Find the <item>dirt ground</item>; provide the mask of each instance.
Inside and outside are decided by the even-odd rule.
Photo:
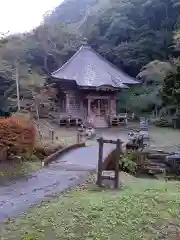
[[[39,123],[38,130],[40,131],[42,138],[42,140],[38,139],[41,144],[51,144],[66,145],[70,145],[77,142],[77,129],[75,128],[71,128],[61,127],[56,124],[53,124],[43,119],[41,120],[40,121],[40,125]],[[53,141],[52,139],[52,135],[51,130],[52,130],[54,134]]]
[[[161,128],[153,126],[149,126],[150,143],[150,147],[168,151],[180,151],[180,130],[167,128]],[[96,130],[96,138],[92,140],[87,140],[87,144],[93,145],[97,143],[96,139],[101,136],[107,139],[115,139],[119,138],[123,140],[123,141],[127,141],[128,139],[128,134],[129,130],[134,129],[139,129],[139,124],[135,123],[128,123],[128,125],[126,126],[114,127],[106,129]],[[60,126],[53,124],[55,125],[51,125],[54,130],[54,140],[53,144],[57,144],[70,145],[77,142],[77,128],[75,127],[65,128],[67,127],[58,127]],[[42,128],[43,138],[43,142],[49,144],[52,142],[50,137],[49,130],[46,128]]]
[[[160,128],[153,126],[149,126],[149,134],[151,139],[150,144],[150,148],[151,148],[172,152],[170,151],[180,152],[180,131],[172,129],[164,128]],[[49,131],[47,127],[41,127],[42,140],[37,143],[41,146],[43,145],[47,146],[51,146],[55,147],[55,145],[67,146],[77,142],[77,128],[75,127],[65,128],[67,127],[60,127],[54,124],[50,126],[54,131],[54,141],[52,141]],[[27,173],[35,172],[41,168],[41,161],[37,162],[26,162],[20,165],[19,164],[10,166],[9,168],[9,164],[0,164],[0,183],[4,178],[15,177],[23,176],[29,174]],[[140,125],[136,124],[129,123],[127,127],[123,126],[119,127],[115,127],[106,129],[96,130],[96,138],[87,141],[86,144],[91,146],[92,145],[97,145],[97,138],[102,136],[107,139],[115,139],[119,138],[124,141],[128,141],[128,133],[130,129],[138,129]]]

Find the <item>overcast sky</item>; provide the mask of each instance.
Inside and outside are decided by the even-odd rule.
[[[43,16],[47,11],[51,10],[61,3],[64,0],[1,0],[0,15],[0,33],[5,32],[5,33],[9,31],[12,33],[22,32],[30,30],[40,24],[41,21]]]

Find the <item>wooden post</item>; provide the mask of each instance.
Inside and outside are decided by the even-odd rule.
[[[139,149],[140,147],[141,151],[143,150],[144,146],[144,137],[142,136],[140,136]]]
[[[98,101],[98,114],[100,117],[101,113],[100,109],[101,107],[101,99],[96,100]]]
[[[52,138],[52,143],[54,143],[54,130],[51,130]]]
[[[69,128],[70,126],[70,120],[71,120],[69,115],[66,123],[66,127]]]
[[[120,155],[122,148],[121,150],[122,146],[122,143],[120,139],[117,139],[116,150],[115,165],[115,177],[114,184],[114,188],[118,189],[119,187],[119,167]]]
[[[102,186],[102,174],[103,168],[102,170],[103,162],[103,145],[104,141],[103,143],[103,138],[99,138],[101,139],[98,139],[99,145],[99,151],[98,162],[98,166],[97,181],[97,185]]]
[[[66,94],[66,113],[70,114],[69,113],[69,96],[67,92]]]
[[[75,119],[76,123],[76,126],[78,126],[78,118]]]
[[[77,143],[80,143],[80,132],[78,130],[77,135]]]
[[[90,109],[91,103],[89,97],[88,100],[88,114],[87,114],[89,118],[90,114]]]
[[[111,102],[111,112],[113,115],[116,114],[116,108],[115,99],[116,98],[112,97]]]

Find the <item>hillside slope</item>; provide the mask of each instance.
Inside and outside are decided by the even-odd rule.
[[[65,0],[51,12],[46,15],[44,19],[44,23],[46,24],[50,24],[50,25],[59,23],[64,24],[70,24],[79,31],[80,34],[87,34],[87,30],[91,28],[96,22],[97,18],[98,15],[106,10],[109,6],[111,2],[111,0]]]
[[[166,0],[76,0],[64,0],[56,9],[44,18],[44,23],[32,32],[27,34],[12,37],[8,37],[6,41],[0,41],[0,58],[8,63],[2,66],[7,76],[9,64],[14,73],[14,61],[21,58],[21,64],[36,71],[42,72],[48,74],[59,67],[71,57],[77,50],[82,43],[83,38],[86,37],[91,47],[111,62],[132,76],[137,76],[142,67],[155,60],[162,62],[166,61],[180,54],[175,52],[173,47],[174,32],[179,25],[180,13],[180,4],[174,4],[180,2],[180,0],[174,0],[172,1]]]
[[[84,1],[78,0],[65,0],[58,6],[49,14],[45,17],[45,23],[52,24],[59,22],[68,23],[68,24],[72,23],[76,23],[80,21],[84,18],[86,14],[89,9],[90,8],[98,4],[99,0],[82,0]]]

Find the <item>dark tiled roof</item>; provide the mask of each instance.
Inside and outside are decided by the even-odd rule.
[[[134,84],[139,83],[120,70],[115,66],[109,62],[100,55],[89,46],[82,46],[61,68],[56,71],[52,73],[52,77],[60,79],[72,80],[76,81],[77,85],[85,87],[85,86],[92,87],[96,87],[104,85],[108,85],[112,86],[116,88],[127,88],[126,84]]]

